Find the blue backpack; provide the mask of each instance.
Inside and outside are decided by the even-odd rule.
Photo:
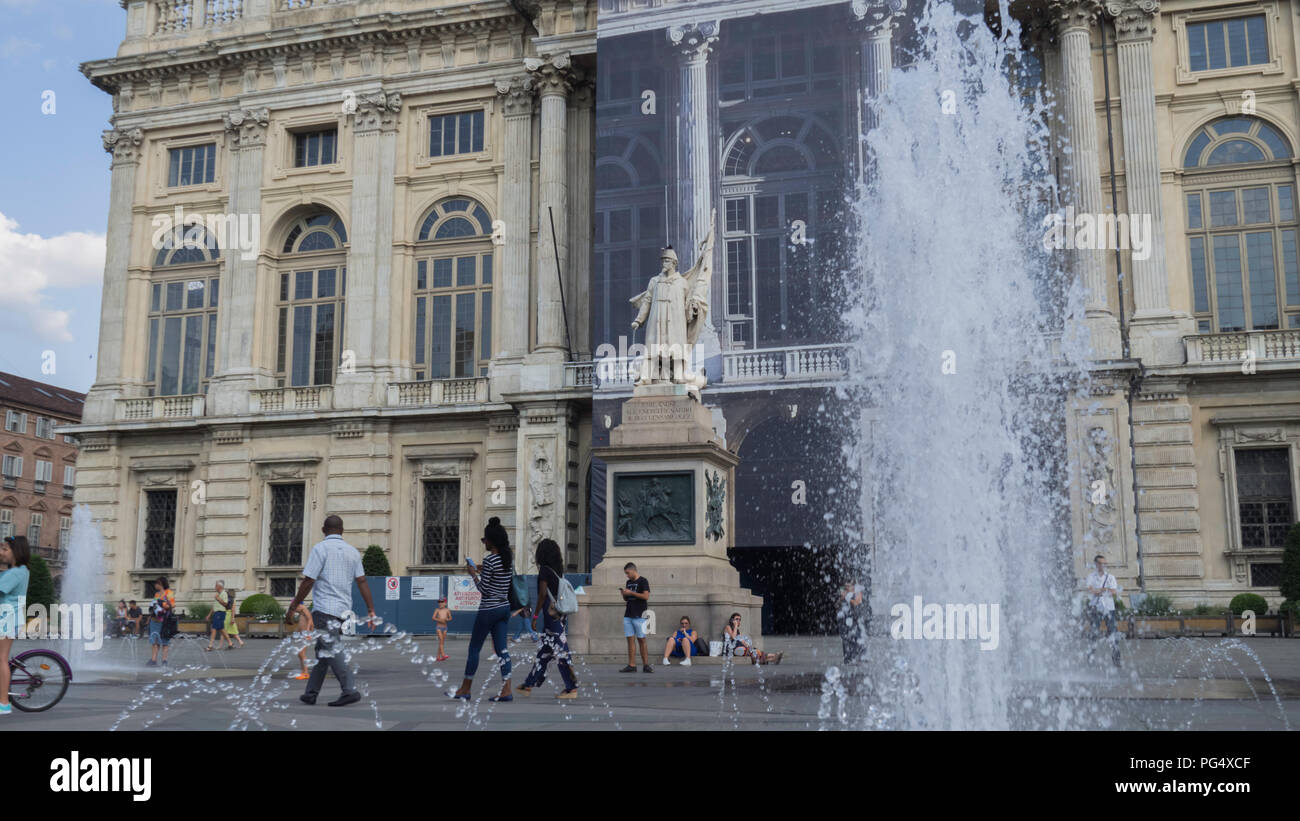
[[[529,598],[525,578],[517,574],[512,574],[509,592],[509,608],[513,611],[529,606]]]

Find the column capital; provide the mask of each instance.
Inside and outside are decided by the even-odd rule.
[[[1118,41],[1153,40],[1155,32],[1155,18],[1159,14],[1160,4],[1159,0],[1106,0],[1105,13],[1114,20]]]
[[[670,45],[685,60],[706,60],[712,46],[719,38],[720,26],[717,19],[671,26],[666,31],[666,36]]]
[[[575,83],[583,77],[582,71],[572,64],[570,52],[563,52],[558,54],[524,58],[524,66],[533,79],[534,87],[540,96],[567,96],[572,90]]]
[[[402,106],[402,101],[400,93],[378,90],[358,95],[354,111],[350,112],[354,115],[353,133],[358,134],[377,132],[391,132],[396,130],[398,119]]]
[[[500,79],[495,82],[496,91],[502,100],[504,115],[510,117],[531,116],[533,109],[533,98],[535,87],[533,76],[529,75],[521,75]]]
[[[858,24],[865,33],[872,37],[881,37],[892,36],[893,29],[897,27],[897,18],[905,9],[907,0],[851,0],[851,10]]]
[[[265,107],[256,109],[238,109],[222,115],[223,126],[227,132],[231,132],[232,147],[239,149],[265,147],[270,112]]]
[[[1092,27],[1102,12],[1102,0],[1049,0],[1043,11],[1048,17],[1058,33],[1063,34],[1068,31],[1079,29],[1090,32]]]
[[[143,132],[140,128],[126,129],[115,128],[102,131],[102,141],[104,150],[112,155],[112,166],[138,163],[140,158],[140,149],[143,139]]]

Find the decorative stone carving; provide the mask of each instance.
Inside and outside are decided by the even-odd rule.
[[[869,34],[882,34],[891,32],[897,25],[897,19],[906,7],[906,0],[853,0],[851,7],[854,16],[862,28]]]
[[[128,130],[114,129],[105,130],[102,135],[103,146],[105,151],[111,153],[113,157],[112,161],[114,165],[139,162],[140,156],[140,149],[143,139],[142,129],[136,128]]]
[[[502,79],[496,82],[496,90],[502,101],[504,115],[508,117],[531,116],[533,109],[533,96],[535,92],[535,84],[532,76],[526,75]]]
[[[724,523],[724,514],[726,498],[726,478],[717,471],[705,471],[706,485],[706,538],[716,541],[722,539],[725,534]]]
[[[269,120],[269,112],[267,108],[258,109],[239,109],[222,115],[223,124],[226,131],[231,133],[231,145],[237,149],[265,147]]]
[[[1101,0],[1050,0],[1044,10],[1051,18],[1059,32],[1079,28],[1090,30],[1102,11]]]
[[[681,56],[687,59],[706,59],[713,45],[719,38],[719,25],[717,21],[705,21],[703,22],[671,26],[666,32],[668,40]]]
[[[554,469],[550,457],[541,443],[533,443],[529,467],[529,481],[530,501],[529,522],[531,543],[535,545],[547,537],[545,523],[555,501],[554,487],[555,483]]]
[[[1082,492],[1085,497],[1086,516],[1085,539],[1091,549],[1102,549],[1114,542],[1119,515],[1115,501],[1116,497],[1115,469],[1113,463],[1113,447],[1110,435],[1102,426],[1093,426],[1088,428],[1084,443],[1085,459],[1084,465],[1085,483]],[[1101,493],[1101,501],[1096,500]]]
[[[354,118],[354,133],[359,134],[377,131],[391,132],[396,129],[402,105],[401,94],[393,92],[374,91],[361,94],[358,98]]]
[[[616,508],[615,545],[655,544],[690,544],[694,542],[694,501],[693,474],[688,472],[670,473],[642,473],[618,474],[615,478],[614,503]]]
[[[525,58],[524,62],[525,68],[533,78],[535,88],[541,96],[555,95],[566,96],[572,91],[574,83],[582,78],[582,72],[573,66],[569,52],[563,52],[558,54]]]
[[[1154,27],[1155,17],[1159,12],[1160,5],[1159,0],[1108,0],[1105,5],[1106,14],[1113,18],[1118,40],[1150,39],[1154,37]]]
[[[1236,443],[1263,442],[1271,442],[1286,443],[1286,438],[1282,428],[1262,429],[1234,429]]]

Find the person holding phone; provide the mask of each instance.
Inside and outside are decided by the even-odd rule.
[[[646,642],[646,613],[650,589],[648,580],[640,574],[635,564],[630,562],[625,565],[626,584],[619,591],[626,603],[624,617],[624,630],[627,641],[628,663],[620,672],[636,672],[634,650],[639,646],[644,673],[654,673],[653,667],[648,663],[648,654]]]
[[[513,702],[510,677],[512,667],[507,644],[507,627],[510,616],[509,591],[513,575],[513,555],[510,548],[508,536],[498,517],[491,517],[481,540],[488,554],[483,560],[481,568],[470,558],[466,558],[466,566],[481,594],[479,609],[472,629],[463,681],[459,689],[447,695],[454,699],[469,699],[474,675],[478,666],[482,647],[487,637],[491,635],[495,652],[499,660],[503,681],[503,685],[498,695],[491,698],[493,702]]]

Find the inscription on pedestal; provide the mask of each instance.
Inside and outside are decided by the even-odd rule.
[[[695,419],[692,403],[672,400],[640,400],[627,402],[623,409],[623,424],[666,423],[690,422]]]
[[[614,477],[614,503],[616,508],[614,544],[625,546],[649,544],[694,544],[695,526],[694,518],[695,502],[694,473],[689,471],[679,472],[654,472],[616,473]]]

